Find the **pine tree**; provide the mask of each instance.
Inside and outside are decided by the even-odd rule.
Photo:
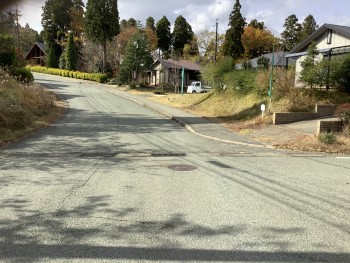
[[[156,25],[156,31],[158,39],[158,45],[159,53],[159,55],[161,50],[164,58],[168,58],[171,44],[171,38],[170,23],[165,15],[164,17],[163,15],[162,19],[159,20]]]
[[[70,33],[68,39],[66,54],[66,69],[69,70],[76,70],[77,66],[77,54],[76,47],[74,42],[73,33]]]
[[[306,38],[318,29],[318,26],[313,16],[310,14],[305,18],[303,23],[301,27],[300,37],[300,41],[304,40]]]
[[[239,0],[236,0],[236,1],[234,5],[233,10],[230,14],[229,21],[229,25],[228,23],[229,28],[226,32],[225,36],[225,40],[223,46],[223,53],[225,56],[229,56],[235,59],[239,58],[244,52],[244,49],[241,38],[244,31],[245,21],[240,12],[241,8],[241,6]]]
[[[300,41],[301,26],[298,22],[298,18],[293,14],[286,18],[284,26],[282,26],[286,29],[281,33],[282,40],[283,42],[283,46],[285,50],[285,51],[289,51],[293,49]]]
[[[156,31],[155,22],[154,18],[150,16],[150,17],[147,18],[146,23],[146,28],[149,28],[153,30],[154,31]]]
[[[103,48],[102,71],[105,72],[106,68],[106,63],[107,41],[111,41],[119,32],[119,13],[118,11],[117,0],[88,0],[86,7],[86,11],[84,19],[84,27],[87,37],[91,40],[97,44],[101,45]]]
[[[182,57],[183,55],[183,51],[184,47],[186,44],[190,44],[194,36],[194,34],[191,27],[187,22],[185,18],[180,15],[180,16],[177,17],[175,21],[174,28],[172,36],[173,44],[173,50],[176,56],[178,56]]]

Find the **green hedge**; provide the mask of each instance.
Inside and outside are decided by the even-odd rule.
[[[106,74],[96,73],[87,73],[76,71],[65,70],[61,69],[44,67],[40,66],[26,66],[26,70],[27,69],[33,72],[43,73],[48,74],[74,78],[95,81],[101,83],[106,83],[108,78]]]
[[[34,79],[33,75],[32,75],[31,71],[26,68],[13,68],[11,71],[11,75],[15,77],[16,80],[21,82],[28,83],[32,82]]]

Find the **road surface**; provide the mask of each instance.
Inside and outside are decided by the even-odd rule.
[[[69,105],[69,109],[57,123],[30,137],[0,149],[0,262],[350,262],[350,158],[343,156],[291,152],[232,144],[207,139],[191,133],[173,121],[134,102],[115,95],[99,84],[40,74],[36,74],[36,81],[46,85],[61,95]]]

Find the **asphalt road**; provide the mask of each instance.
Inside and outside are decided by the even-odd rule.
[[[0,262],[350,262],[350,158],[345,156],[306,154],[232,144],[207,139],[191,133],[176,123],[154,111],[115,95],[98,84],[44,75],[36,73],[36,81],[56,90],[69,104],[69,109],[57,123],[28,138],[0,149]]]

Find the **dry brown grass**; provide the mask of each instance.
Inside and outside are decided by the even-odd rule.
[[[280,144],[274,145],[278,148],[303,151],[320,152],[330,153],[345,154],[350,154],[350,138],[348,138],[339,133],[336,137],[336,142],[333,144],[327,144],[320,142],[316,136],[305,136],[297,139],[286,144]]]
[[[46,90],[38,85],[26,85],[18,83],[3,71],[0,70],[0,145],[12,141],[16,140],[48,125],[60,116],[64,108],[63,102],[57,101],[55,94]]]

